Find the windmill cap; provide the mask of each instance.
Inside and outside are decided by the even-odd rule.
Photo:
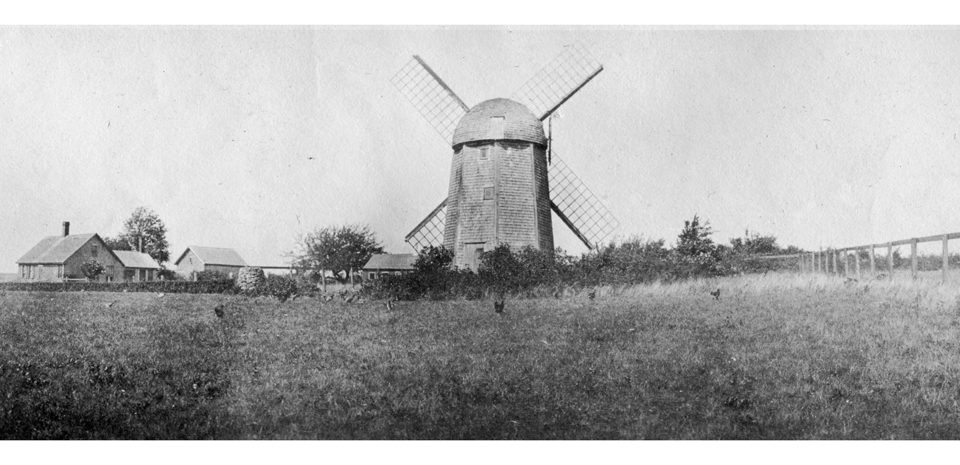
[[[452,143],[453,147],[470,142],[489,140],[505,140],[524,141],[542,145],[546,145],[546,139],[541,121],[525,106],[512,100],[501,98],[496,98],[479,103],[468,111],[460,120],[454,132]]]

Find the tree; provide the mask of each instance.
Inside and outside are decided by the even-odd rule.
[[[747,229],[743,238],[739,238],[731,239],[731,245],[734,253],[739,253],[751,255],[770,255],[779,253],[781,250],[777,243],[776,237],[772,235],[763,235],[756,233],[752,233]]]
[[[123,239],[119,237],[104,237],[103,239],[109,249],[114,250],[120,250],[125,251],[134,250],[127,241]]]
[[[481,256],[481,260],[478,271],[479,276],[487,283],[492,286],[497,293],[501,295],[506,291],[520,287],[519,282],[523,274],[523,266],[516,254],[514,254],[508,244],[500,244],[491,251],[484,252]]]
[[[337,227],[325,227],[307,234],[300,239],[298,245],[299,251],[295,254],[298,265],[302,268],[318,271],[332,270],[336,278],[341,282],[346,282],[349,278],[350,271],[359,269],[370,259],[373,254],[383,253],[383,249],[373,232],[365,225],[346,225]]]
[[[413,265],[418,272],[429,274],[437,274],[449,270],[453,260],[453,253],[442,246],[429,246],[422,249]]]
[[[678,237],[676,250],[680,255],[688,257],[703,257],[713,255],[716,249],[710,237],[712,233],[709,223],[705,221],[701,224],[699,218],[696,214],[691,221],[685,221],[683,229]]]
[[[145,207],[138,207],[124,223],[123,232],[116,238],[109,238],[107,245],[114,250],[137,250],[142,243],[142,252],[146,253],[159,263],[163,264],[169,260],[169,245],[166,239],[166,228],[163,222],[154,211]]]
[[[85,262],[80,266],[81,273],[90,281],[96,280],[97,277],[105,271],[104,266],[95,259],[91,258]]]

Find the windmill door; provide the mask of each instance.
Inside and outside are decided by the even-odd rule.
[[[468,267],[475,272],[479,270],[480,258],[484,250],[484,242],[478,242],[476,243],[464,243],[464,265]]]

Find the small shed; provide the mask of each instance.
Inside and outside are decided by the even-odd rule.
[[[374,254],[361,269],[363,279],[375,279],[380,276],[388,274],[399,275],[415,271],[414,264],[418,256],[414,254]]]
[[[123,264],[124,269],[123,276],[123,280],[128,281],[153,281],[157,279],[158,273],[161,269],[160,265],[149,255],[145,253],[134,251],[121,251],[119,250],[114,252]]]
[[[189,278],[194,278],[197,272],[208,271],[215,271],[223,273],[232,278],[236,277],[240,269],[248,265],[234,249],[229,248],[198,246],[188,246],[175,262],[179,274]]]

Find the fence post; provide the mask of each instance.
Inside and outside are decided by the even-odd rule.
[[[860,265],[860,256],[859,254],[860,250],[859,248],[854,250],[855,268],[855,272],[857,276],[857,280],[862,279]]]
[[[838,252],[834,250],[831,254],[832,262],[832,272],[835,274],[839,274],[838,266],[837,262],[838,258],[837,256]]]
[[[893,247],[892,242],[889,242],[887,246],[888,250],[887,258],[888,264],[888,269],[889,277],[892,281],[894,270],[894,262],[892,252],[893,254]]]
[[[943,283],[947,283],[948,279],[949,262],[948,243],[949,236],[945,234],[942,240],[942,279]]]
[[[870,248],[870,272],[871,276],[875,278],[876,277],[875,258],[875,245],[871,243]]]
[[[918,264],[917,249],[918,242],[916,238],[912,238],[911,241],[911,271],[912,279],[917,279]]]
[[[843,257],[843,273],[844,277],[848,276],[849,274],[849,251],[845,250],[842,251]]]

